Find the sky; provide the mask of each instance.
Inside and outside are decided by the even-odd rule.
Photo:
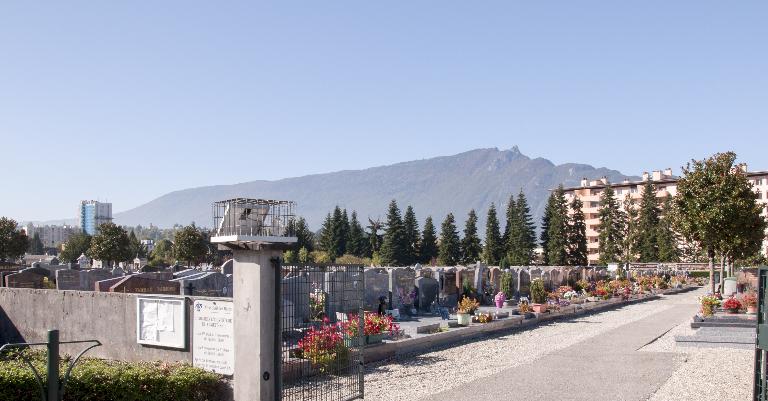
[[[0,151],[2,155],[0,214],[20,220],[74,218],[80,199],[111,201],[115,212],[130,209],[171,191],[192,187],[290,177],[348,169],[358,169],[491,147],[506,149],[516,145],[528,156],[548,158],[556,163],[579,162],[632,174],[681,165],[719,151],[732,150],[753,170],[767,170],[768,110],[768,1],[564,1],[275,2],[207,2],[190,0],[118,2],[0,2]]]

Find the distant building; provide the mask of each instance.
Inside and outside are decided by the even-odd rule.
[[[44,248],[56,248],[60,245],[68,241],[71,236],[77,233],[80,230],[76,227],[68,225],[54,225],[36,226],[31,223],[29,223],[23,228],[30,240],[36,233],[40,238]]]
[[[645,181],[651,180],[655,184],[656,196],[660,200],[668,196],[674,197],[677,193],[677,182],[679,177],[673,175],[671,169],[653,171],[650,175],[645,171],[640,181],[625,181],[618,183],[609,183],[606,177],[596,180],[589,181],[584,177],[579,187],[572,187],[564,189],[567,202],[571,202],[575,196],[583,202],[583,211],[585,218],[589,264],[594,265],[598,262],[599,233],[598,229],[599,223],[600,198],[602,193],[609,184],[613,190],[623,211],[623,202],[628,195],[633,199],[639,201]],[[747,172],[747,165],[743,164],[739,166],[746,174],[747,178],[757,194],[757,201],[763,205],[762,216],[768,215],[768,171]],[[765,239],[761,251],[764,255],[768,255],[768,237]]]
[[[80,227],[83,232],[92,235],[97,234],[98,228],[101,224],[107,223],[112,221],[112,204],[90,200],[91,201],[81,201],[80,206]]]
[[[155,241],[151,239],[145,239],[140,241],[141,243],[145,248],[148,254],[152,252],[154,249],[155,245]]]

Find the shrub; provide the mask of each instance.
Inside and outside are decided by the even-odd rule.
[[[513,274],[510,272],[503,272],[500,277],[500,289],[505,295],[507,299],[511,299],[514,295],[513,285],[514,283]]]
[[[221,376],[181,363],[147,362],[133,363],[103,360],[94,358],[83,358],[75,366],[65,387],[64,401],[161,401],[175,399],[197,401],[209,401],[227,399],[227,387]],[[20,357],[17,355],[4,358],[0,363],[0,399],[7,401],[39,399],[40,392],[33,373]],[[38,371],[42,372],[45,382],[45,352],[29,352],[29,356]],[[60,369],[62,376],[66,371],[70,357],[63,357]]]
[[[544,283],[541,279],[537,279],[532,282],[530,290],[533,302],[537,304],[541,304],[546,303],[548,297],[547,292],[544,287]]]

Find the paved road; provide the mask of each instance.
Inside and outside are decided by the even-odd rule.
[[[431,400],[455,399],[459,400],[482,399],[524,400],[645,400],[661,386],[675,371],[674,354],[667,352],[639,352],[638,350],[692,316],[695,311],[690,305],[676,305],[650,316],[622,326],[535,360],[433,395],[424,399]],[[685,294],[668,297],[681,297]]]

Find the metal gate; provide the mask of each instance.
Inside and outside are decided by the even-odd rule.
[[[276,287],[280,321],[280,325],[276,328],[280,354],[279,359],[281,375],[279,385],[280,400],[290,401],[307,400],[342,401],[363,398],[364,384],[363,348],[365,343],[363,302],[364,298],[364,267],[357,265],[298,265],[294,266],[282,266],[280,285]]]
[[[764,401],[768,400],[768,335],[768,324],[766,324],[766,318],[768,301],[766,298],[768,286],[768,267],[764,266],[758,269],[758,295],[757,328],[754,373],[754,384],[753,399],[756,401]]]

